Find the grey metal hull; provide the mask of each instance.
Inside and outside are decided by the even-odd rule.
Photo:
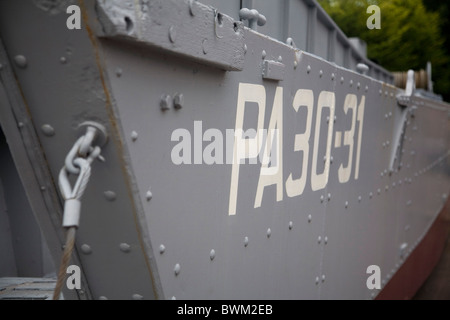
[[[406,91],[335,64],[239,25],[236,32],[225,16],[224,26],[214,31],[214,19],[207,33],[210,50],[194,32],[188,40],[168,28],[166,38],[145,40],[139,31],[129,35],[101,30],[107,24],[91,1],[81,2],[85,21],[82,30],[71,31],[64,27],[67,18],[65,14],[51,15],[28,1],[1,1],[0,6],[0,27],[3,46],[1,56],[1,125],[7,137],[29,199],[57,264],[62,240],[60,226],[62,202],[55,182],[67,153],[77,138],[76,126],[87,120],[101,122],[107,129],[110,140],[103,150],[106,163],[93,163],[93,174],[84,198],[74,263],[83,268],[83,290],[65,292],[68,298],[151,299],[366,299],[375,298],[380,290],[367,288],[367,268],[374,264],[381,268],[383,288],[424,236],[442,208],[450,192],[450,105],[418,95],[407,96]],[[235,151],[244,138],[226,134],[227,130],[277,129],[277,170],[263,174],[260,158],[251,163],[248,151]],[[235,37],[225,27],[231,29],[242,46],[216,59],[208,56],[222,36]],[[191,142],[173,136],[179,128],[190,134]],[[267,145],[249,137],[247,142],[261,150]],[[213,11],[198,4],[209,22]],[[19,54],[28,61],[25,67],[16,61]],[[183,51],[190,42],[195,47],[190,54]],[[174,154],[184,160],[175,164]],[[179,5],[187,10],[188,1]]]

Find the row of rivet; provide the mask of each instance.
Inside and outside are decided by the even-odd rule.
[[[86,244],[84,244],[81,246],[81,250],[85,255],[89,255],[92,254],[93,251],[90,245]],[[127,253],[131,252],[131,247],[129,244],[125,243],[120,243],[119,246],[120,251]]]
[[[20,69],[25,69],[28,67],[29,63],[27,58],[23,55],[16,55],[13,60],[17,67],[22,68]],[[62,64],[66,64],[68,61],[67,57],[63,56],[59,58],[59,62]],[[2,67],[0,64],[0,69],[1,71]],[[68,53],[70,54],[69,48]]]
[[[178,262],[174,267],[174,271],[175,277],[179,275],[181,271],[181,266]],[[216,255],[216,250],[212,249],[209,254],[209,257],[212,262],[215,259]],[[162,243],[159,247],[159,252],[161,255],[165,253],[166,252],[166,248]],[[267,238],[271,238],[272,232],[271,228],[267,228],[266,234]],[[246,237],[244,237],[244,247],[247,247],[249,244],[249,239],[246,235]],[[291,220],[288,224],[288,230],[292,230],[294,225],[292,221]],[[312,219],[312,215],[308,215],[308,223],[311,223]],[[326,235],[324,238],[324,244],[328,244],[328,238]],[[318,243],[321,244],[322,240],[322,236],[318,236]]]
[[[306,68],[307,75],[308,74],[310,74],[312,70],[311,66],[309,64]],[[336,77],[335,73],[331,73],[331,80],[334,81]],[[319,70],[319,76],[321,79],[324,73],[323,70]],[[360,89],[361,85],[360,81],[359,83],[358,81],[356,86],[358,90]],[[344,77],[341,76],[340,79],[340,83],[343,84],[344,82]],[[354,83],[352,79],[349,82],[349,86],[352,87]],[[366,84],[365,89],[366,93],[369,89],[369,88]]]
[[[175,26],[171,25],[168,30],[168,38],[171,43],[175,43],[177,40],[177,30]],[[212,44],[210,45],[207,38],[206,38],[202,40],[202,50],[205,55],[208,54],[210,46],[212,46]],[[193,6],[194,0],[189,0],[189,12],[191,16],[191,17],[195,17],[196,13]],[[222,21],[220,12],[219,12],[215,18],[216,19],[215,24],[222,25]],[[238,32],[239,28],[236,22],[233,24],[233,28],[235,32]],[[244,53],[245,55],[247,51],[247,47],[245,43],[243,49]],[[218,37],[216,33],[216,37],[221,38],[223,37]],[[217,28],[217,26],[214,27]],[[149,6],[144,6],[147,7]]]
[[[390,98],[394,98],[394,91],[390,92],[386,90],[385,92],[384,90],[384,96],[388,97],[389,96]],[[381,89],[380,88],[379,93],[380,96],[383,95],[383,90]]]
[[[439,165],[444,161],[446,157],[450,156],[450,150],[449,150],[446,155],[440,157],[436,160],[422,169],[419,170],[415,173],[414,174],[415,177],[417,177],[424,174],[432,169],[438,165]]]

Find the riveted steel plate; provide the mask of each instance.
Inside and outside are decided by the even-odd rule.
[[[327,299],[332,298],[371,299],[379,292],[366,288],[367,266],[378,265],[382,269],[383,287],[425,233],[448,196],[450,185],[449,175],[448,104],[414,96],[408,111],[404,135],[397,135],[398,128],[405,125],[397,98],[403,91],[387,84],[336,65],[314,55],[287,45],[240,25],[236,31],[231,18],[223,16],[226,25],[215,30],[216,12],[207,6],[202,17],[190,17],[192,26],[207,17],[206,33],[218,42],[223,31],[239,33],[239,67],[224,67],[227,63],[198,58],[210,52],[175,52],[177,42],[187,45],[189,39],[167,26],[167,33],[127,34],[127,20],[122,19],[124,29],[105,29],[105,14],[114,12],[138,12],[131,17],[139,26],[142,6],[96,10],[94,1],[81,1],[84,18],[82,30],[72,31],[56,26],[64,25],[66,16],[58,15],[49,20],[48,13],[28,2],[0,2],[0,28],[10,62],[19,55],[27,58],[27,66],[15,63],[13,67],[36,129],[40,144],[55,181],[65,156],[76,139],[76,129],[83,121],[98,121],[107,128],[110,140],[102,150],[107,162],[94,164],[92,180],[83,199],[82,220],[77,239],[77,251],[93,297],[117,299]],[[390,172],[390,160],[401,144],[401,168]],[[187,0],[177,4],[187,11],[173,13],[189,15]],[[162,18],[173,19],[170,10],[163,10]],[[42,35],[35,36],[37,26],[43,30]]]

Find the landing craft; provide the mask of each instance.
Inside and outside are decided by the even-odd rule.
[[[1,241],[0,298],[50,298],[60,269],[55,298],[74,299],[362,299],[411,298],[432,270],[440,256],[448,233],[448,197],[450,189],[450,105],[433,93],[430,69],[416,85],[412,69],[403,78],[404,85],[395,82],[394,75],[365,57],[362,42],[348,39],[314,0],[271,1],[165,0],[134,1],[130,0],[30,1],[4,0],[0,2],[0,124],[3,133],[0,196]],[[183,128],[196,138],[195,123],[201,123],[203,132],[211,129],[209,137],[191,144],[192,159],[201,159],[206,149],[211,157],[231,153],[232,161],[204,163],[173,161],[173,153],[180,140],[172,139],[174,132]],[[214,143],[220,132],[224,141],[231,129],[231,147]],[[32,291],[41,285],[50,290]]]

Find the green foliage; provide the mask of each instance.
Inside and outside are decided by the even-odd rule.
[[[450,92],[450,73],[447,67],[450,59],[444,47],[446,30],[441,29],[441,25],[447,20],[437,12],[427,11],[421,0],[386,0],[382,1],[370,0],[318,0],[321,5],[333,19],[346,35],[350,37],[358,37],[366,41],[368,46],[368,58],[376,62],[385,68],[392,71],[405,71],[409,69],[419,70],[425,68],[427,61],[431,61],[433,68],[433,76],[435,84],[435,91],[447,97]],[[381,23],[381,29],[367,29],[366,22],[371,14],[366,12],[368,5],[376,4],[380,7]]]

